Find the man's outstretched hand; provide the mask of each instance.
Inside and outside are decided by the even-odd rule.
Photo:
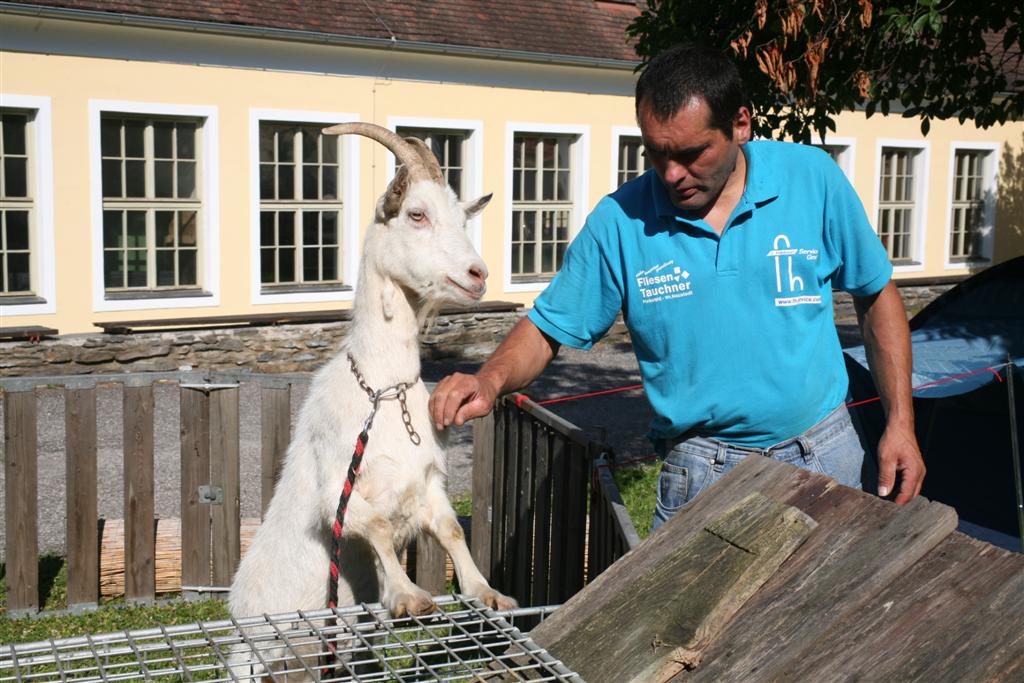
[[[894,502],[901,505],[907,503],[920,493],[926,470],[925,465],[914,432],[891,426],[884,431],[878,447],[878,458],[880,471],[878,485],[878,496],[887,497],[897,484],[897,474],[899,479],[898,490]]]
[[[486,415],[491,411],[498,396],[498,391],[491,382],[477,375],[469,375],[461,373],[455,373],[442,379],[436,386],[429,400],[429,412],[437,431],[454,424],[459,427],[469,420]]]

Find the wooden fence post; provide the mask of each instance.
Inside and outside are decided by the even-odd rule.
[[[123,453],[124,483],[124,531],[125,595],[128,602],[151,602],[155,596],[155,513],[154,490],[154,401],[152,385],[135,387],[123,386],[123,401],[124,442]]]
[[[286,388],[281,388],[261,386],[261,516],[265,513],[272,497],[275,484],[290,440],[291,400],[291,384]]]
[[[493,412],[474,421],[473,426],[472,479],[472,521],[470,545],[474,562],[486,579],[491,580],[491,560],[492,556],[491,533],[493,521],[493,483],[495,463],[495,440],[494,417]]]
[[[27,391],[4,392],[5,450],[6,575],[8,615],[34,614],[39,608],[38,591],[37,452],[36,395],[34,390]]]
[[[207,504],[200,499],[199,487],[209,485],[210,469],[210,398],[208,391],[200,387],[180,386],[181,454],[181,510],[182,594],[187,598],[196,598],[198,593],[194,588],[209,586],[211,579],[211,515]],[[184,587],[194,587],[190,591]]]
[[[97,606],[99,599],[99,558],[97,496],[97,459],[96,392],[94,388],[65,389],[66,506],[67,604],[71,609],[82,609]]]
[[[210,476],[210,486],[218,488],[221,492],[222,502],[211,507],[212,535],[213,585],[225,587],[230,585],[240,559],[240,464],[239,441],[239,388],[220,388],[209,397],[211,449]]]

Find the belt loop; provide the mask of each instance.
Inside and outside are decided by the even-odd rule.
[[[726,461],[726,457],[727,445],[720,441],[717,445],[717,449],[714,462],[716,466],[724,465]]]
[[[803,435],[796,437],[796,441],[800,448],[802,456],[805,462],[810,462],[813,456],[813,445],[808,437]]]

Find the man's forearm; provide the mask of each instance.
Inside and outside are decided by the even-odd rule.
[[[911,387],[912,356],[908,324],[900,295],[894,283],[890,282],[877,296],[854,300],[871,372],[880,396],[888,423],[913,430],[913,410]]]
[[[488,360],[477,373],[478,378],[490,383],[500,395],[519,389],[527,385],[540,375],[557,353],[559,345],[541,332],[528,318],[523,318],[516,325]]]

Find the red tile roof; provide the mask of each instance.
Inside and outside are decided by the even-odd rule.
[[[331,35],[406,41],[579,57],[636,61],[637,57],[626,38],[625,29],[639,10],[631,0],[408,0],[393,2],[373,0],[146,0],[14,0],[13,4],[99,13],[204,22],[259,28],[309,31]]]

